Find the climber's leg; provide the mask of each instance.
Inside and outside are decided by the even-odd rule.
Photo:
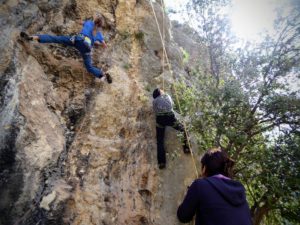
[[[166,155],[164,145],[164,139],[165,131],[165,127],[158,124],[156,126],[157,145],[157,161],[158,159],[159,168],[162,169],[165,167],[166,161]]]
[[[63,44],[69,46],[74,46],[73,42],[71,40],[71,36],[60,36],[44,35],[36,35],[31,37],[33,37],[33,39],[37,39],[35,38],[38,37],[37,40],[38,41],[41,43],[54,43]]]
[[[175,129],[179,131],[183,134],[183,149],[184,153],[188,154],[189,153],[190,153],[189,145],[188,144],[187,137],[183,124],[179,122],[175,116],[175,115],[170,118],[170,119],[172,122],[171,126]]]
[[[83,58],[85,67],[86,67],[87,71],[91,73],[98,78],[104,77],[103,76],[103,72],[98,68],[97,68],[92,65],[91,52],[87,52],[85,53],[81,53],[81,54]]]

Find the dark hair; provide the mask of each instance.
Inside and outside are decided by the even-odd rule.
[[[153,97],[154,99],[158,97],[159,95],[160,97],[161,92],[160,94],[160,90],[161,89],[157,88],[153,91]]]
[[[212,176],[217,174],[221,174],[228,177],[232,177],[232,169],[234,165],[234,161],[228,157],[227,153],[223,150],[220,148],[212,148],[205,153],[201,160],[202,168],[205,166],[206,167],[205,174],[207,177]]]
[[[102,27],[103,25],[103,21],[102,17],[98,16],[94,19],[95,26],[98,27]]]

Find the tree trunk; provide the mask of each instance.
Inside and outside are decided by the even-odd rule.
[[[252,215],[253,225],[260,225],[264,217],[269,211],[270,209],[268,205],[267,204],[265,205],[261,206],[263,207],[258,207],[253,210]]]

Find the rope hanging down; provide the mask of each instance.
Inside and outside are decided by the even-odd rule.
[[[171,73],[172,75],[173,73],[171,67],[171,65],[168,58],[165,46],[164,39],[161,32],[159,25],[159,24],[155,10],[153,5],[152,0],[150,0],[150,3],[152,8],[153,14],[155,18],[156,24],[158,28],[159,35],[162,43],[163,49],[163,53],[165,56],[166,60],[169,70]]]
[[[166,58],[166,61],[168,65],[171,75],[173,75],[173,73],[169,59],[166,50],[163,36],[161,32],[159,24],[155,10],[153,4],[152,0],[149,0],[152,8],[153,13],[156,23],[161,40],[163,49],[163,52]],[[197,168],[195,159],[193,151],[191,145],[189,135],[186,128],[186,124],[184,120],[183,119],[183,124],[185,133],[187,138],[188,145],[191,153],[193,163],[195,171],[196,177],[197,179],[199,176],[198,170]],[[177,103],[179,108],[180,114],[182,114],[182,111],[178,96],[177,90],[175,86],[174,87],[174,88],[176,100]],[[162,8],[163,12],[164,15],[164,8]],[[163,80],[163,86],[164,84],[164,78]],[[162,1],[164,0],[160,0]]]
[[[163,18],[163,22],[162,20],[163,27],[162,25],[163,31],[162,35],[163,37],[163,43],[165,43],[165,9],[164,0],[161,0],[161,4],[163,13],[162,12]],[[165,89],[165,55],[163,50],[162,62],[163,76],[163,92]]]

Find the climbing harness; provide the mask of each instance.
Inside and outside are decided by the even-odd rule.
[[[82,34],[78,34],[78,37],[82,38],[84,43],[86,46],[87,47],[90,49],[92,48],[92,42],[90,38]]]
[[[149,0],[153,13],[156,23],[160,38],[162,43],[163,51],[163,58],[165,56],[169,71],[170,71],[171,75],[173,75],[173,73],[166,49],[164,40],[164,36],[161,31],[157,17],[153,4],[152,0]],[[191,145],[189,135],[187,131],[186,124],[184,120],[183,121],[183,125],[184,129],[187,139],[188,145],[190,150],[193,163],[195,171],[196,178],[200,177],[199,176],[198,170],[197,168],[195,159],[193,151]],[[179,101],[178,94],[177,90],[175,86],[174,87],[173,85],[176,99],[179,109],[181,115],[182,113],[182,109]],[[164,4],[162,4],[163,16],[164,14]],[[163,90],[164,88],[164,77],[163,79]],[[163,3],[163,0],[160,1]]]
[[[92,46],[92,44],[91,39],[85,36],[84,39],[84,44],[89,48],[93,47]]]
[[[90,38],[82,34],[76,34],[78,35],[74,35],[70,37],[70,40],[74,46],[76,39],[76,37],[78,37],[83,40],[84,43],[87,48],[90,49],[92,48],[92,42]]]

